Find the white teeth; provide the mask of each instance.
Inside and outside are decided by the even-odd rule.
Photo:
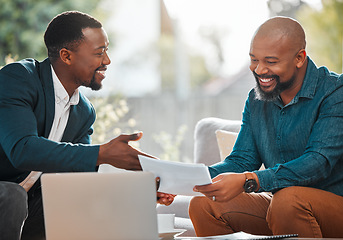
[[[264,83],[265,83],[269,82],[273,80],[273,78],[264,79],[260,78],[260,81]]]
[[[98,70],[97,72],[102,75],[105,75],[105,71],[103,69],[102,71]]]

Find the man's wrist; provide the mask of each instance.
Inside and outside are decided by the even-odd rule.
[[[256,174],[252,172],[244,172],[245,177],[246,179],[243,187],[245,192],[247,193],[256,192],[260,189],[259,184],[258,178]]]
[[[100,145],[99,147],[99,151],[96,165],[98,166],[104,163],[103,159],[104,149],[104,145]]]
[[[259,179],[256,173],[254,172],[252,172],[253,175],[256,182],[257,182],[257,187],[258,185],[257,192],[260,188]]]

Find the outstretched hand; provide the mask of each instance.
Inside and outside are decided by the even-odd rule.
[[[107,143],[100,145],[99,153],[98,158],[97,165],[104,164],[104,163],[112,165],[118,168],[129,170],[142,170],[138,157],[138,155],[142,155],[150,157],[154,157],[147,154],[127,144],[131,141],[137,141],[142,138],[143,132],[139,132],[134,134],[123,134],[113,139]]]

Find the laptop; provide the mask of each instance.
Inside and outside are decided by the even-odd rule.
[[[158,235],[156,205],[156,191],[155,178],[152,173],[144,172],[128,172],[124,173],[60,173],[56,174],[48,173],[43,174],[41,178],[42,186],[43,207],[45,218],[45,227],[47,240],[116,240],[130,240],[141,239],[151,240],[158,239]]]

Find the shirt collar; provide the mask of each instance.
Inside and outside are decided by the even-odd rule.
[[[299,98],[307,98],[311,99],[315,96],[316,88],[317,90],[318,78],[318,69],[314,62],[307,56],[308,61],[307,66],[306,72],[301,89],[299,91],[296,95],[291,101],[291,102],[284,106],[280,97],[274,103],[282,108],[288,106],[295,104],[298,102]]]
[[[77,105],[79,102],[79,91],[77,88],[74,92],[71,98],[69,98],[69,96],[66,90],[58,78],[52,66],[51,64],[51,66],[52,76],[54,88],[55,96],[55,100],[58,105],[62,100],[65,105],[69,103],[71,105]]]
[[[314,62],[308,57],[308,63],[307,67],[306,72],[302,86],[300,90],[296,96],[297,100],[300,97],[308,98],[312,99],[314,97],[318,82],[318,69]]]

